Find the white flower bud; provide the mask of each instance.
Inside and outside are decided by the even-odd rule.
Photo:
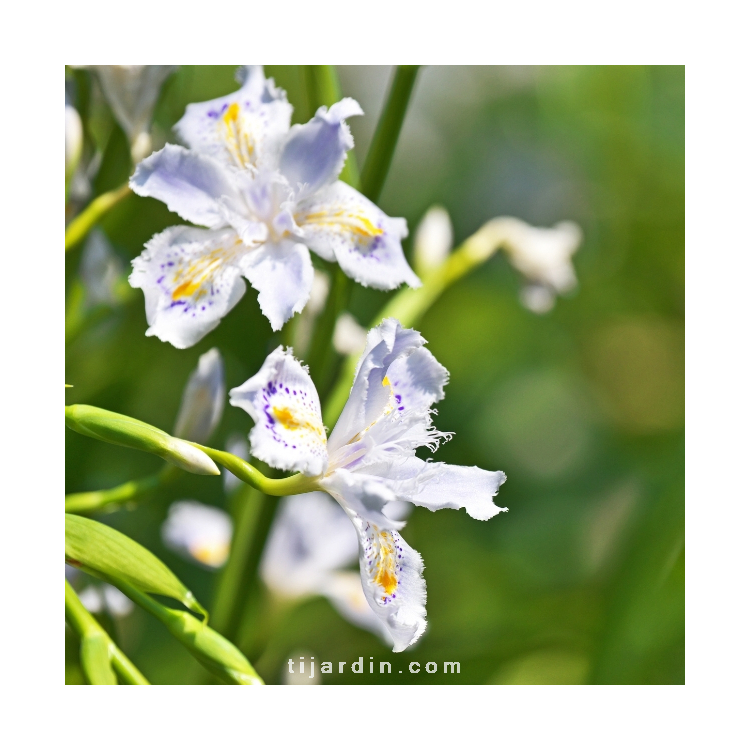
[[[86,292],[88,302],[92,305],[104,304],[113,305],[117,303],[116,285],[124,276],[124,265],[101,230],[96,227],[89,235],[86,241],[81,258],[80,273]]]
[[[65,110],[65,168],[66,182],[70,179],[77,167],[80,159],[83,142],[83,131],[80,117],[76,109],[71,105],[66,103]]]
[[[442,206],[434,206],[427,211],[416,230],[415,241],[415,264],[418,274],[426,273],[442,264],[449,256],[453,243],[453,230],[448,212]]]
[[[178,66],[140,65],[97,65],[91,67],[96,73],[102,89],[115,117],[130,141],[133,160],[137,163],[151,152],[151,140],[148,134],[154,110],[163,84],[169,75],[176,70]]]
[[[521,301],[529,309],[538,313],[548,312],[554,305],[556,295],[570,291],[578,285],[571,259],[582,241],[582,230],[573,222],[561,222],[551,228],[539,228],[531,226],[518,219],[509,217],[498,217],[486,223],[466,242],[467,252],[477,261],[484,261],[501,247],[505,250],[511,264],[522,273],[528,283],[521,293]]]
[[[219,476],[220,472],[214,461],[201,450],[178,438],[170,438],[167,442],[166,449],[162,456],[168,462],[188,472],[201,475],[210,475]]]
[[[176,436],[190,441],[203,444],[207,442],[221,419],[226,395],[223,362],[218,349],[213,348],[200,357],[196,369],[191,373],[184,391],[174,430]]]

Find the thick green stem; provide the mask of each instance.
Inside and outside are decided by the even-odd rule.
[[[405,117],[411,95],[420,66],[397,66],[387,100],[379,120],[361,175],[361,192],[372,201],[377,201],[387,176]]]
[[[259,490],[266,495],[279,496],[299,494],[314,491],[317,487],[317,478],[299,474],[280,479],[272,479],[267,477],[246,461],[230,453],[191,443],[202,451],[217,463],[223,466],[244,482]]]
[[[131,192],[128,183],[118,188],[102,194],[96,198],[76,217],[66,226],[65,237],[65,248],[66,252],[80,242],[103,216]]]
[[[66,620],[81,638],[82,666],[91,684],[115,684],[101,660],[106,659],[108,663],[125,683],[136,685],[149,685],[148,681],[116,645],[95,618],[86,610],[70,584],[66,580],[65,597]],[[92,661],[100,660],[92,670]],[[99,672],[99,677],[91,672]]]

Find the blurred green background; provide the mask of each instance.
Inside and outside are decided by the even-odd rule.
[[[429,630],[412,650],[393,655],[376,637],[345,622],[324,598],[309,599],[277,621],[267,649],[250,654],[266,682],[280,682],[286,659],[297,653],[315,654],[317,661],[389,660],[395,667],[387,682],[473,684],[684,683],[684,67],[428,67],[421,70],[380,206],[392,216],[405,216],[413,233],[426,208],[437,202],[449,209],[458,242],[494,216],[510,214],[542,227],[570,218],[582,226],[585,240],[574,260],[580,288],[544,316],[532,314],[518,303],[521,280],[501,254],[448,291],[417,326],[452,377],[435,421],[438,428],[457,433],[437,454],[437,460],[504,470],[509,477],[495,501],[510,511],[482,524],[462,512],[415,509],[403,537],[424,556]],[[268,352],[279,344],[250,289],[214,332],[184,352],[147,337],[142,293],[133,293],[126,304],[90,317],[69,338],[66,363],[67,400],[117,410],[171,431],[186,379],[202,353],[217,345],[224,357],[228,388],[238,385],[256,372]],[[217,574],[191,565],[163,547],[158,530],[172,500],[186,498],[227,507],[221,479],[183,475],[177,483],[136,508],[96,516],[155,551],[209,608]],[[198,666],[160,624],[138,609],[113,625],[119,644],[153,683],[183,683],[206,679]],[[151,456],[101,443],[66,430],[66,491],[106,488],[159,470],[161,462]],[[88,72],[70,72],[89,138],[104,151],[93,194],[119,186],[131,171],[126,138],[92,90]],[[155,117],[155,146],[160,147],[187,104],[235,91],[234,67],[182,67],[165,84]],[[107,216],[101,227],[127,266],[154,233],[181,220],[157,201],[130,196]],[[343,92],[361,102],[366,116],[351,121],[357,159],[362,165],[391,75],[390,67],[339,67]],[[287,91],[298,122],[310,116],[297,67],[266,66],[266,73]],[[350,311],[365,326],[384,303],[387,295],[355,286]],[[228,407],[211,444],[221,448],[230,432],[248,433],[253,423],[244,412]],[[409,661],[460,661],[461,675],[408,674]],[[73,294],[81,257],[80,247],[66,255],[67,290]],[[380,675],[355,675],[323,675],[323,684],[380,682]],[[75,640],[67,633],[66,679],[79,681]]]

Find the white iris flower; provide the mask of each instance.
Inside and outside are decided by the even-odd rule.
[[[309,249],[328,261],[337,262],[345,273],[363,285],[388,290],[404,282],[417,287],[421,283],[405,260],[400,241],[408,234],[405,219],[389,217],[352,187],[336,179],[354,142],[345,119],[363,113],[357,101],[346,97],[329,109],[322,106],[307,124],[290,127],[292,109],[284,91],[265,78],[259,65],[244,68],[244,83],[237,92],[218,99],[189,106],[175,129],[189,148],[170,144],[140,163],[129,183],[136,194],[158,198],[184,219],[202,227],[174,226],[150,239],[143,254],[134,261],[130,284],[145,291],[148,333],[183,349],[192,345],[212,330],[242,297],[246,289],[243,277],[258,291],[260,308],[276,331],[308,302],[314,281]]]
[[[280,469],[295,470],[316,478],[317,487],[329,493],[343,507],[358,535],[361,582],[369,605],[394,638],[394,651],[402,651],[420,637],[426,628],[426,593],[421,556],[408,545],[397,531],[405,524],[394,520],[388,511],[399,500],[431,509],[463,508],[475,519],[487,520],[506,508],[498,508],[492,499],[505,479],[505,473],[425,461],[414,456],[417,447],[428,446],[434,451],[450,434],[437,431],[432,424],[432,405],[443,398],[448,373],[425,347],[425,341],[415,330],[403,329],[396,319],[388,319],[368,334],[366,348],[359,362],[349,399],[330,437],[326,437],[318,395],[306,368],[281,346],[269,355],[258,374],[230,392],[230,404],[244,408],[257,423],[250,434],[251,450],[256,457]]]

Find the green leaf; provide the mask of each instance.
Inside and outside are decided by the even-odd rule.
[[[174,598],[193,611],[202,615],[207,620],[208,614],[182,582],[152,553],[125,535],[101,523],[76,515],[66,514],[66,539],[65,550],[66,562],[105,580],[112,578],[123,580],[144,591]]]
[[[163,622],[174,637],[208,670],[226,684],[262,685],[263,681],[239,649],[227,639],[211,628],[204,622],[199,621],[187,612],[175,610],[167,607],[120,579],[113,577],[112,582],[133,601]]]

